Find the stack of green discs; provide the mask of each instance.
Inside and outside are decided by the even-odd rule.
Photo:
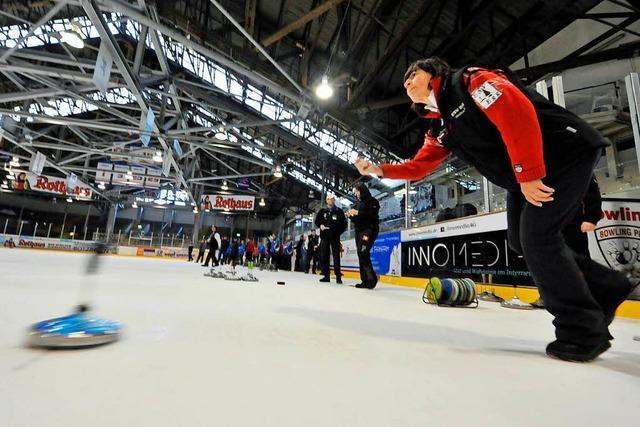
[[[473,280],[468,278],[458,279],[449,278],[441,279],[433,276],[428,282],[423,297],[424,301],[434,304],[439,304],[455,306],[463,306],[468,305],[476,301],[476,288]]]

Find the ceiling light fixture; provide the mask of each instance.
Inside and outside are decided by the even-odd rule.
[[[229,186],[228,188],[227,183],[228,182],[224,181],[223,182],[221,189],[226,191],[227,189],[228,191]]]
[[[100,182],[99,184],[98,182],[98,188],[101,190],[105,190],[106,188],[106,186],[104,182]]]
[[[278,178],[282,178],[283,177],[282,170],[281,166],[277,165],[275,168],[274,175],[274,177]]]
[[[132,205],[130,206],[135,209],[136,208],[138,208],[137,202],[134,201]]]
[[[158,163],[162,163],[163,161],[163,155],[162,151],[156,151],[152,158],[152,160]]]
[[[321,84],[317,86],[315,92],[317,97],[323,100],[329,99],[333,94],[333,89],[331,85],[329,85],[328,81],[328,77],[325,75],[322,76]]]
[[[322,77],[320,85],[316,87],[315,93],[318,98],[322,100],[325,100],[329,98],[333,95],[334,91],[332,87],[329,83],[328,78],[329,73],[332,59],[337,47],[338,43],[339,37],[335,37],[333,45],[325,71]],[[349,1],[343,15],[337,34],[341,34],[342,28],[345,22],[345,17],[350,16],[349,12],[349,8],[351,4],[351,1]]]
[[[266,204],[264,198],[261,198],[260,203],[259,201],[259,206],[263,206],[262,207],[266,206]]]
[[[227,133],[225,132],[225,128],[222,126],[220,126],[214,136],[217,139],[225,141],[227,140]]]
[[[71,25],[71,30],[61,32],[60,35],[61,41],[77,49],[81,49],[84,48],[84,44],[79,27],[75,23]]]

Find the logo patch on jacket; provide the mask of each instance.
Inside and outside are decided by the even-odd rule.
[[[464,103],[462,103],[452,111],[451,116],[454,118],[459,118],[465,111],[465,107]]]
[[[485,82],[470,94],[476,103],[478,105],[482,108],[485,109],[489,108],[503,93],[499,90],[489,82]]]

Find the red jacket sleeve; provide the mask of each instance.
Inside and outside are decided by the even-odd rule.
[[[438,167],[441,162],[446,159],[449,153],[438,141],[438,140],[427,133],[425,136],[425,142],[414,158],[403,163],[399,164],[380,164],[384,178],[398,179],[418,180],[423,178]]]
[[[498,74],[488,71],[479,71],[472,74],[468,90],[479,108],[498,129],[506,146],[517,182],[524,182],[542,178],[546,175],[543,153],[542,136],[536,112],[530,100],[506,78]]]

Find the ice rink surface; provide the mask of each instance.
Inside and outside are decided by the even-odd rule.
[[[616,337],[612,349],[592,364],[575,364],[548,359],[543,348],[553,337],[550,317],[546,312],[509,310],[492,303],[482,303],[477,310],[432,307],[422,303],[420,290],[381,285],[373,291],[356,289],[351,286],[317,283],[319,277],[297,273],[257,272],[259,283],[234,282],[203,277],[205,269],[193,263],[136,258],[104,257],[100,275],[89,280],[84,274],[87,255],[0,248],[0,427],[33,426],[187,426],[388,426],[638,426],[640,394],[640,343],[632,339],[640,333],[640,322],[617,318],[611,330]],[[93,349],[46,351],[23,347],[26,328],[34,322],[68,313],[77,302],[82,283],[93,283],[94,315],[120,320],[125,327],[122,341]],[[286,286],[276,286],[276,280],[285,280]]]

